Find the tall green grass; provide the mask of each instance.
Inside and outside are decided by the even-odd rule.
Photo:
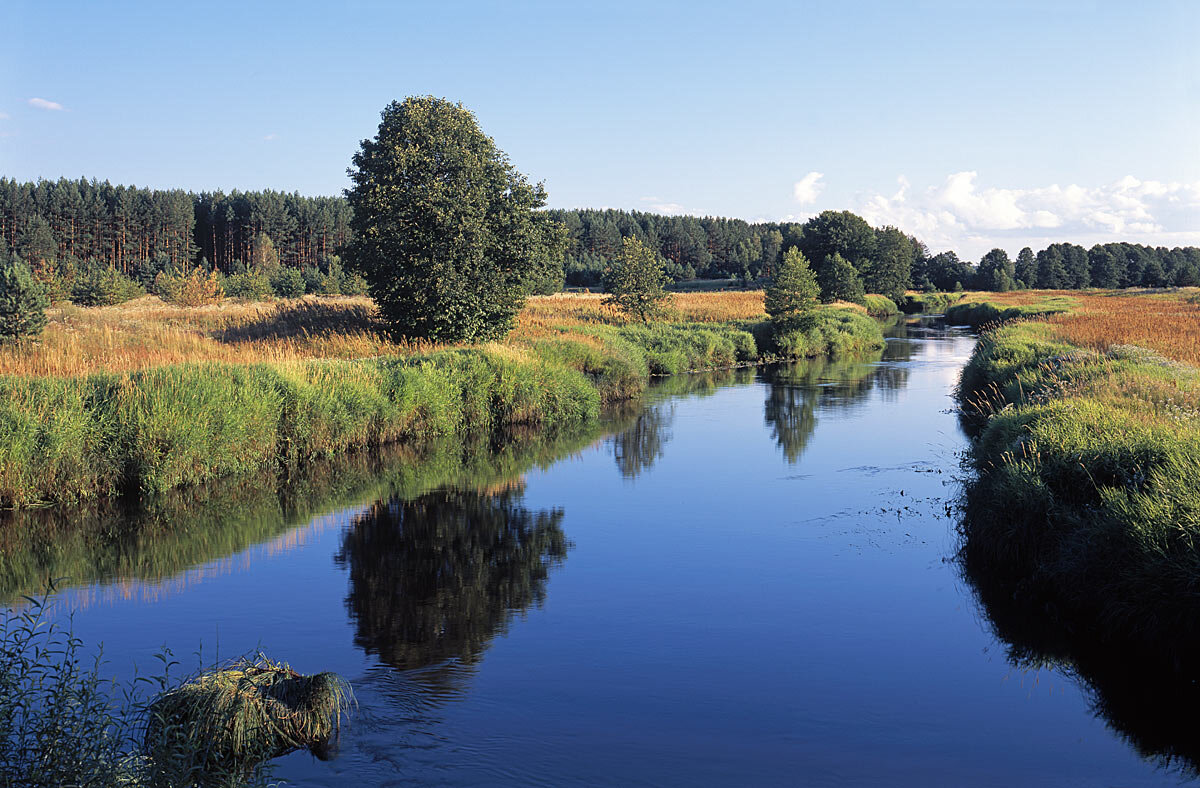
[[[901,306],[902,311],[907,314],[925,313],[930,314],[944,313],[947,308],[961,299],[964,294],[955,292],[932,292],[930,293],[922,293],[908,294]]]
[[[963,556],[972,574],[1001,580],[1058,611],[1074,627],[1093,627],[1102,636],[1193,658],[1200,657],[1200,410],[1200,371],[1137,348],[1115,347],[1104,353],[1079,349],[1057,340],[1045,325],[1019,323],[1003,326],[983,336],[964,372],[958,397],[980,430],[971,453],[978,477],[967,487]]]
[[[884,318],[899,314],[901,311],[900,307],[892,300],[886,296],[875,294],[866,294],[863,303],[868,314],[873,317]]]
[[[96,499],[122,493],[153,495],[227,475],[251,473],[277,463],[288,465],[397,441],[425,440],[448,435],[485,435],[518,426],[548,428],[596,419],[602,404],[640,396],[650,377],[752,364],[761,359],[850,354],[883,346],[876,322],[853,310],[819,309],[808,328],[777,338],[767,324],[675,323],[580,328],[520,345],[491,344],[406,358],[329,359],[246,365],[205,362],[164,366],[131,373],[68,378],[0,377],[0,505],[11,507]]]
[[[885,344],[880,326],[876,321],[856,310],[847,309],[825,308],[814,312],[804,323],[802,327],[777,333],[768,332],[767,346],[776,358],[791,359],[824,356],[838,357],[865,353],[881,349]]]
[[[426,439],[449,434],[484,434],[516,425],[547,426],[583,422],[598,416],[600,393],[581,371],[502,348],[485,347],[407,359],[312,361],[276,366],[208,363],[168,366],[122,375],[98,375],[71,379],[0,378],[0,499],[9,506],[100,497],[124,491],[151,494],[229,474],[247,473],[280,461],[307,460],[398,440]]]

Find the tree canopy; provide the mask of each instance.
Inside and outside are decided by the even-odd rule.
[[[535,211],[544,205],[547,196],[541,184],[533,185],[509,163],[508,158],[480,128],[474,115],[460,104],[424,95],[390,103],[383,111],[376,137],[364,140],[349,173],[354,185],[345,193],[353,211],[354,238],[347,250],[347,261],[364,275],[383,316],[397,335],[443,341],[488,340],[507,334],[540,267],[550,229]]]

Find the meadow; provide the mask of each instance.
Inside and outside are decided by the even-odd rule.
[[[1194,658],[1200,632],[1200,593],[1194,583],[1200,572],[1200,375],[1197,368],[1200,315],[1194,290],[1072,292],[1073,305],[1030,319],[1002,322],[984,333],[963,375],[958,395],[966,418],[978,435],[972,454],[978,478],[967,487],[963,556],[972,575],[1004,581],[1027,602],[1057,611],[1073,628],[1094,630],[1102,640],[1127,643],[1176,658]],[[997,311],[1061,304],[1062,293],[986,294]]]
[[[761,292],[675,294],[664,318],[649,324],[629,323],[595,294],[532,297],[506,341],[466,346],[403,342],[388,338],[370,301],[362,298],[311,298],[265,303],[224,302],[206,307],[174,307],[149,296],[106,308],[57,307],[41,340],[0,348],[0,503],[12,507],[102,498],[121,494],[150,495],[228,475],[250,473],[277,462],[288,465],[395,441],[422,441],[445,435],[487,434],[513,427],[548,428],[594,420],[605,405],[639,396],[652,376],[734,367],[773,359],[852,354],[881,348],[883,334],[862,306],[833,305],[818,309],[807,327],[777,336],[764,316]]]

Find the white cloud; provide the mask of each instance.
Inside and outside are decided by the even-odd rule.
[[[675,215],[692,214],[697,213],[688,209],[684,206],[678,203],[664,201],[656,197],[641,197],[639,201],[643,203],[643,209],[649,212],[673,216]]]
[[[263,139],[265,141],[273,141],[279,138],[276,133],[271,133],[264,136]]]
[[[59,103],[41,98],[34,97],[28,100],[28,104],[35,108],[51,111],[65,111],[65,107]]]
[[[894,194],[872,193],[857,209],[874,225],[892,224],[915,235],[936,251],[951,249],[973,259],[994,246],[1005,248],[1065,241],[1078,243],[1114,240],[1173,245],[1192,242],[1180,239],[1200,238],[1200,183],[1143,181],[1129,175],[1113,183],[1096,186],[1058,185],[1016,189],[978,186],[976,172],[967,171],[950,174],[943,183],[911,194],[909,181],[902,177]]]
[[[7,114],[2,112],[0,112],[0,120],[6,120],[10,118],[11,117]]]
[[[799,181],[794,184],[793,191],[796,202],[802,205],[814,204],[825,186],[820,182],[823,177],[823,173],[813,171],[808,173]]]

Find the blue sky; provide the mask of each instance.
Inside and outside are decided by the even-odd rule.
[[[522,172],[546,183],[554,207],[614,207],[779,220],[844,207],[974,258],[991,247],[1118,238],[1165,245],[1200,242],[1200,2],[1164,2],[560,3],[98,3],[7,0],[0,9],[0,174],[23,179],[87,176],[153,187],[275,189],[335,195],[347,185],[345,170],[361,138],[373,135],[382,106],[409,94],[433,94],[464,102]]]

